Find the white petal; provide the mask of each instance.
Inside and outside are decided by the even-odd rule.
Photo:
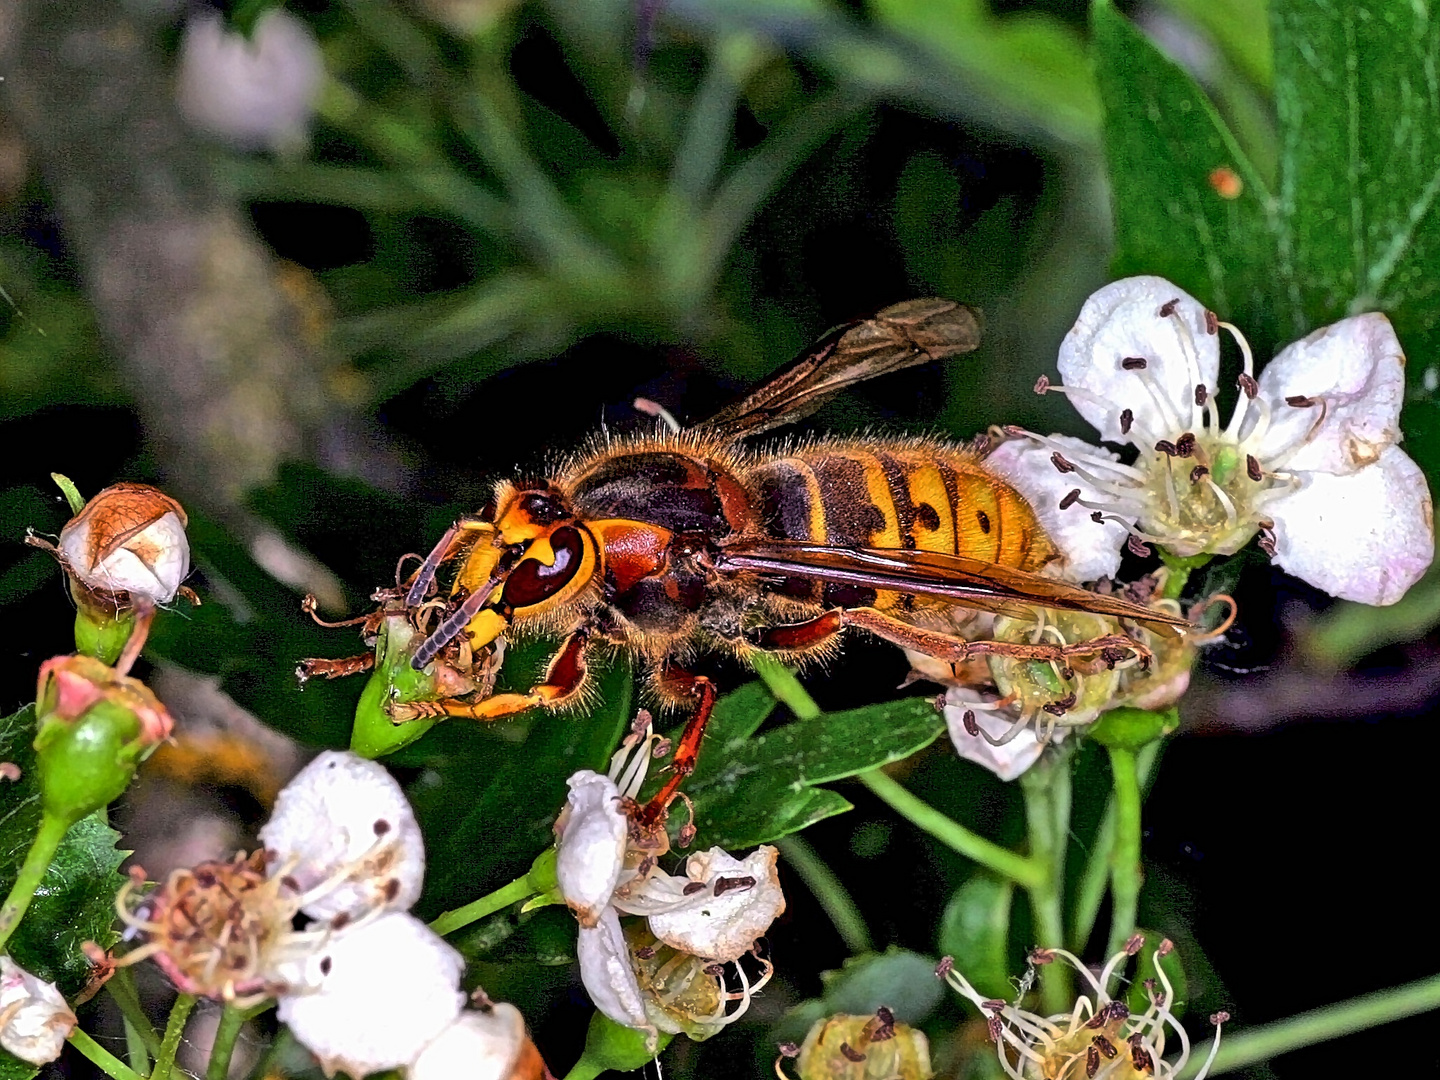
[[[4,1020],[0,1033],[0,1046],[30,1064],[41,1065],[54,1060],[60,1055],[66,1038],[78,1021],[54,984],[43,981],[17,965],[7,956],[0,956],[0,1015]]]
[[[379,1070],[407,1065],[458,1017],[465,996],[458,988],[464,962],[460,954],[408,913],[392,912],[335,934],[310,960],[312,989],[279,997],[278,1015],[301,1043],[319,1058],[328,1076],[341,1068],[357,1079]]]
[[[1088,297],[1074,326],[1060,345],[1058,368],[1064,385],[1088,390],[1091,398],[1072,397],[1072,404],[1108,441],[1125,442],[1130,437],[1121,433],[1119,417],[1124,408],[1131,409],[1136,424],[1152,437],[1171,438],[1193,427],[1195,385],[1201,382],[1213,393],[1218,376],[1219,356],[1218,337],[1205,331],[1205,308],[1197,300],[1163,278],[1142,275],[1113,282]],[[1187,328],[1195,350],[1195,360],[1189,360],[1174,317],[1160,317],[1160,308],[1173,300],[1179,301],[1174,310]],[[1123,369],[1120,362],[1131,357],[1146,360],[1145,372]],[[1160,398],[1150,392],[1142,376],[1148,377]]]
[[[406,911],[418,899],[423,883],[425,860],[422,837],[416,819],[400,787],[383,766],[347,751],[328,751],[319,755],[280,792],[270,821],[259,831],[260,840],[277,857],[270,862],[270,874],[293,877],[301,892],[309,892],[334,878],[333,887],[323,890],[302,908],[312,918],[329,919],[344,913],[356,919],[377,906]]]
[[[171,603],[190,569],[190,553],[184,524],[174,512],[167,512],[92,566],[89,561],[95,543],[93,518],[83,515],[73,520],[60,535],[59,545],[76,577],[88,587],[105,591],[126,591],[159,605]]]
[[[597,1009],[616,1023],[645,1032],[653,1039],[657,1031],[648,1019],[641,990],[630,961],[630,956],[618,915],[613,908],[605,908],[594,928],[581,928],[578,935],[577,950],[582,983]]]
[[[966,731],[963,721],[966,710],[973,711],[976,723],[982,732],[998,739],[1011,727],[1015,718],[1006,713],[992,710],[974,710],[973,705],[981,696],[966,688],[952,687],[947,691],[944,715],[951,740],[960,756],[989,770],[1003,781],[1011,781],[1019,777],[1037,761],[1046,748],[1038,742],[1034,729],[1028,726],[1003,745],[995,746],[981,734],[973,736]],[[1052,736],[1052,741],[1059,742],[1064,736],[1063,730]]]
[[[677,950],[721,962],[736,960],[750,950],[755,940],[765,934],[776,917],[786,909],[776,869],[778,850],[764,845],[741,861],[717,847],[689,857],[686,870],[693,891],[680,905],[650,916],[649,925],[656,937]]]
[[[620,807],[620,794],[615,782],[608,777],[583,769],[567,780],[570,791],[565,807],[556,823],[557,841],[556,875],[561,894],[584,928],[595,928],[601,913],[610,902],[622,869],[629,822]]]
[[[1287,470],[1350,473],[1375,461],[1384,449],[1400,439],[1398,421],[1404,393],[1404,356],[1389,320],[1381,313],[1371,313],[1341,320],[1289,345],[1265,367],[1259,378],[1260,391],[1272,408],[1272,421],[1255,454],[1266,465],[1294,446],[1301,447],[1282,461]],[[1324,398],[1324,406],[1297,407],[1285,404],[1288,397]]]
[[[1322,472],[1306,473],[1302,488],[1268,505],[1267,509],[1275,521],[1276,549],[1275,562],[1283,569],[1337,597],[1377,605],[1396,603],[1430,565],[1434,554],[1434,526],[1431,496],[1423,473],[1402,449],[1392,446],[1383,451],[1376,463],[1343,476]]]
[[[508,1003],[497,1003],[485,1011],[466,1011],[422,1051],[408,1070],[408,1080],[507,1080],[527,1041],[524,1020],[518,1009]]]
[[[1061,568],[1064,578],[1076,582],[1088,582],[1117,573],[1128,532],[1122,524],[1108,519],[1098,524],[1090,517],[1092,511],[1076,503],[1061,511],[1058,504],[1071,491],[1077,488],[1086,502],[1107,503],[1111,498],[1075,473],[1060,474],[1051,461],[1052,449],[1026,439],[1013,439],[1002,443],[985,458],[985,464],[1006,480],[1030,503],[1047,535],[1061,552],[1064,562]],[[1117,461],[1117,455],[1069,436],[1051,435],[1049,441],[1060,445],[1066,457],[1094,472],[1105,474],[1090,462]]]

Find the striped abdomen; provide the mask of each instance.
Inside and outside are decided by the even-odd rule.
[[[1052,558],[1055,550],[1027,502],[1002,480],[983,468],[972,453],[946,444],[919,441],[875,440],[863,442],[821,442],[763,463],[749,474],[756,483],[767,528],[777,537],[817,541],[840,546],[921,550],[962,555],[1024,570],[1037,570]],[[873,603],[885,608],[901,601],[898,595],[831,586],[824,593],[825,602],[840,604]]]

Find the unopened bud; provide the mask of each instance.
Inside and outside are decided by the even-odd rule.
[[[448,1028],[426,1046],[407,1070],[408,1080],[448,1080],[453,1077],[472,1076],[492,1077],[496,1080],[538,1080],[549,1075],[537,1049],[526,1033],[523,1016],[513,1005],[498,1002],[478,1011],[466,1011]]]
[[[19,1058],[34,1065],[41,1065],[58,1059],[66,1038],[77,1023],[77,1019],[53,983],[45,982],[16,965],[8,956],[0,956],[0,1046]]]
[[[123,482],[102,490],[61,530],[58,547],[74,585],[102,595],[118,610],[143,604],[162,605],[173,601],[190,569],[190,554],[185,529],[188,520],[179,502],[150,485]]]
[[[174,723],[164,706],[141,681],[123,675],[90,656],[55,657],[41,665],[37,689],[38,729],[35,746],[45,812],[72,822],[116,799],[128,786],[138,765],[171,731]]]

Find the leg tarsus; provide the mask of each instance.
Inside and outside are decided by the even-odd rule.
[[[663,677],[664,681],[684,690],[695,697],[697,703],[695,711],[687,721],[669,767],[671,774],[663,787],[642,807],[640,821],[643,826],[653,826],[665,818],[670,804],[678,795],[680,785],[695,771],[701,741],[717,697],[717,691],[713,682],[706,677],[693,675],[671,668]]]

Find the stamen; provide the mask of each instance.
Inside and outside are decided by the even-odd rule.
[[[1200,365],[1197,348],[1187,320],[1176,314],[1175,309],[1180,299],[1176,298],[1162,307],[1161,318],[1173,318],[1173,324],[1187,367],[1188,380],[1194,385],[1200,382]],[[1199,427],[1203,425],[1202,402],[1192,400],[1191,427]]]
[[[1205,465],[1198,465],[1190,472],[1190,481],[1192,485],[1196,483],[1202,478],[1208,475],[1210,471]]]
[[[1126,371],[1144,370],[1147,366],[1147,359],[1140,357],[1128,357],[1121,360],[1121,367]]]
[[[1254,482],[1260,482],[1264,479],[1264,474],[1261,466],[1257,458],[1252,454],[1247,454],[1246,459],[1246,466],[1247,476]]]
[[[1057,471],[1063,474],[1070,473],[1076,471],[1076,467],[1072,464],[1059,452],[1055,450],[1052,454],[1050,459]]]
[[[1049,377],[1045,374],[1041,374],[1037,379],[1032,390],[1038,395],[1043,395],[1050,389],[1051,385]]]
[[[1082,493],[1080,488],[1076,488],[1069,491],[1059,502],[1059,509],[1064,510],[1068,509],[1080,499]]]
[[[1193,432],[1187,430],[1175,441],[1175,447],[1177,456],[1182,457],[1189,457],[1193,455],[1196,444],[1196,438]]]
[[[1319,399],[1313,397],[1302,395],[1292,395],[1286,397],[1285,401],[1288,406],[1299,408],[1310,408],[1317,404]]]
[[[1133,423],[1133,413],[1131,409],[1127,408],[1121,411],[1119,424],[1122,434],[1128,434]]]
[[[1207,389],[1204,383],[1197,383],[1194,389],[1194,400],[1196,405],[1203,407],[1207,402],[1209,397]]]
[[[1207,309],[1204,313],[1204,318],[1205,332],[1212,337],[1218,333],[1219,321],[1217,315],[1212,311]]]

